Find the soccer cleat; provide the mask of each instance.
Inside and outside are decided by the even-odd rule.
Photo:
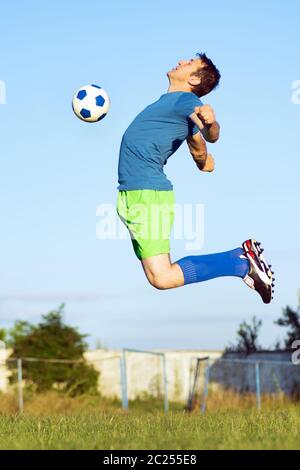
[[[273,282],[276,278],[273,278],[274,271],[271,270],[272,265],[269,265],[266,260],[262,254],[265,250],[261,247],[261,243],[256,241],[255,239],[248,239],[242,244],[243,250],[244,248],[245,253],[249,251],[253,251],[257,256],[262,263],[265,271],[268,275],[270,277],[272,277]]]
[[[261,297],[264,303],[270,303],[273,297],[274,289],[273,291],[274,284],[273,271],[271,271],[271,267],[267,262],[261,253],[264,251],[260,244],[253,239],[249,239],[243,243],[244,255],[248,260],[250,264],[250,268],[249,273],[245,276],[244,281],[249,287],[257,291]]]

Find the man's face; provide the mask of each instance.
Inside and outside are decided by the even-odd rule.
[[[202,60],[200,59],[191,59],[187,60],[181,60],[179,61],[177,66],[167,72],[168,77],[172,79],[174,79],[178,81],[189,83],[191,75],[193,75],[197,70],[203,66]]]

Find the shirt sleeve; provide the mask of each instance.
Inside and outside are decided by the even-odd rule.
[[[188,122],[188,131],[189,135],[193,135],[197,133],[199,129],[197,125],[193,123],[189,117],[193,112],[196,106],[202,106],[203,104],[199,98],[193,93],[185,93],[181,95],[176,103],[176,112],[180,117],[184,117]]]
[[[188,135],[194,135],[199,132],[200,132],[200,130],[198,126],[190,119],[188,119]]]

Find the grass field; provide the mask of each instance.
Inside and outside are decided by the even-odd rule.
[[[181,405],[172,404],[170,413],[166,416],[161,410],[161,401],[132,402],[130,412],[126,413],[119,409],[119,403],[106,401],[98,397],[84,397],[80,399],[73,399],[52,394],[35,397],[27,401],[27,408],[22,416],[16,413],[14,397],[0,399],[0,449],[130,449],[184,449],[300,449],[300,404],[292,403],[266,401],[264,410],[258,413],[252,405],[250,400],[246,400],[243,407],[231,408],[227,405],[218,410],[212,407],[203,417],[199,413],[188,414],[183,411]]]

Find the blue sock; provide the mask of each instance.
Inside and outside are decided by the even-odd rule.
[[[187,284],[205,281],[214,278],[226,276],[235,276],[244,278],[249,271],[250,267],[249,261],[245,258],[240,258],[240,255],[244,253],[242,248],[236,248],[236,249],[220,253],[196,256],[188,256],[179,260],[176,262],[182,269],[184,276],[184,283]]]

